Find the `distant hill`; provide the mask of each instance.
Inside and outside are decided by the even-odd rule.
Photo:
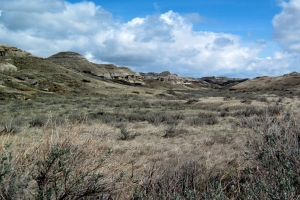
[[[98,64],[92,63],[87,60],[80,54],[73,52],[61,52],[47,58],[42,58],[34,56],[27,52],[15,47],[10,47],[6,45],[0,45],[0,98],[23,98],[21,99],[31,98],[32,94],[39,93],[63,93],[97,91],[98,88],[104,85],[115,84],[115,82],[123,84],[143,84],[139,79],[140,75],[125,67],[117,67],[111,64]]]
[[[213,88],[235,91],[265,91],[298,90],[300,83],[300,74],[296,72],[277,77],[259,77],[252,79],[245,79],[222,77],[205,77],[201,78],[185,77],[181,77],[168,71],[160,73],[149,72],[147,73],[138,73],[133,71],[127,67],[118,67],[112,64],[98,64],[90,62],[83,56],[75,52],[60,52],[47,58],[42,58],[34,56],[23,50],[5,45],[0,45],[0,98],[31,98],[32,95],[38,93],[72,93],[95,92],[100,91],[102,86],[117,87],[124,85],[129,85],[133,86],[142,85],[146,85],[143,87],[160,88],[169,88],[188,89]]]
[[[300,88],[300,73],[294,72],[293,73],[287,74],[281,76],[275,77],[264,76],[255,78],[254,79],[250,79],[244,82],[238,84],[230,88],[231,90],[242,91],[240,90],[249,91],[266,91],[264,90],[273,91],[278,91],[295,90],[299,90]]]
[[[129,81],[133,81],[138,79],[140,78],[140,74],[132,71],[131,69],[124,67],[116,67],[115,65],[111,64],[97,64],[89,62],[85,57],[75,52],[61,52],[46,58],[50,61],[56,64],[60,65],[76,72],[81,72],[96,76],[101,78],[112,79],[125,79]]]

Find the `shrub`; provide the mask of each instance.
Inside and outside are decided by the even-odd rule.
[[[46,125],[48,121],[48,117],[44,115],[40,115],[35,117],[29,122],[30,124],[30,126],[35,127],[35,126],[42,127]]]
[[[195,103],[199,101],[198,99],[190,99],[185,103],[187,104],[191,104]]]
[[[153,92],[149,91],[145,91],[145,94],[155,94]]]
[[[22,127],[24,126],[24,120],[21,118],[10,118],[12,119],[8,119],[3,122],[2,125],[4,128],[5,129],[0,132],[4,133],[18,133],[22,131]]]
[[[263,96],[264,97],[260,97],[258,100],[258,101],[263,102],[268,102],[268,99],[267,98]]]
[[[88,121],[87,120],[87,114],[82,112],[74,112],[76,113],[72,113],[69,117],[69,120],[72,122],[80,123]]]
[[[176,95],[176,92],[172,89],[166,91],[167,94]]]
[[[270,116],[278,116],[281,112],[283,110],[283,106],[279,106],[275,105],[276,106],[268,106],[267,108],[261,109],[257,109],[257,108],[253,106],[247,107],[243,110],[242,110],[235,112],[234,116],[240,116],[249,117],[254,115],[261,116],[268,114]]]
[[[223,99],[223,101],[228,101],[232,99],[229,95],[226,95]]]
[[[70,133],[56,139],[54,139],[55,135],[45,136],[37,146],[33,148],[28,147],[16,154],[12,154],[8,150],[9,145],[7,145],[1,150],[0,171],[0,199],[68,199],[99,198],[105,199],[105,197],[109,197],[112,190],[117,179],[108,179],[101,172],[106,159],[111,152],[109,151],[104,157],[93,157],[94,150],[89,147],[91,141],[78,142],[81,137],[73,133]]]
[[[256,107],[252,106],[248,107],[247,107],[243,110],[238,111],[233,114],[236,116],[240,116],[249,117],[254,115],[261,116],[266,112],[262,109],[257,109]]]
[[[121,122],[123,121],[123,117],[118,113],[110,114],[112,113],[106,113],[104,114],[100,116],[99,116],[101,120],[103,123],[112,124],[116,123]]]
[[[137,135],[138,137],[138,134],[130,131],[127,129],[125,125],[121,125],[120,130],[121,135],[119,139],[122,140],[131,140],[135,138]]]
[[[138,91],[133,91],[130,93],[139,94],[141,93]]]
[[[250,158],[255,160],[257,165],[260,170],[259,171],[253,170],[248,170],[247,174],[253,178],[253,182],[248,182],[249,190],[256,194],[259,199],[298,199],[300,194],[300,172],[299,168],[300,152],[300,135],[299,131],[300,125],[299,116],[293,116],[293,117],[277,119],[270,117],[266,117],[261,123],[261,121],[251,124],[255,134],[250,139],[248,145],[250,151],[248,154]],[[259,126],[264,128],[257,129],[258,125]]]
[[[247,160],[252,161],[250,165],[243,168],[234,170],[230,172],[210,173],[203,167],[192,162],[184,164],[180,167],[172,166],[164,166],[160,168],[154,166],[150,169],[140,187],[136,188],[133,197],[136,199],[287,199],[299,199],[300,195],[300,171],[299,167],[300,153],[300,116],[288,114],[280,118],[276,118],[269,116],[261,117],[253,116],[253,120],[247,117],[249,127],[253,128],[253,133],[249,134],[249,139],[247,143],[248,151],[244,153]]]
[[[155,95],[156,97],[161,99],[166,97],[166,95],[162,93],[157,94]]]
[[[166,128],[165,133],[163,137],[165,137],[165,138],[178,136],[182,134],[186,134],[188,131],[186,129],[178,128],[174,125],[172,126],[170,126]]]
[[[183,119],[186,117],[182,114],[174,114],[166,112],[158,112],[156,113],[150,113],[144,116],[146,121],[155,125],[156,126],[157,126],[163,123],[166,124],[173,125],[177,125],[179,120]]]
[[[220,114],[221,117],[224,117],[229,116],[229,108],[227,107],[223,109],[221,109]]]
[[[1,152],[0,167],[0,185],[3,182],[4,178],[7,174],[11,172],[12,168],[12,162],[11,164],[12,158],[12,152],[9,151],[9,149],[11,145],[11,143],[9,144],[5,144]]]
[[[217,118],[214,114],[210,113],[199,113],[197,116],[188,118],[186,121],[188,125],[192,126],[209,125],[214,125],[218,123],[218,119]]]
[[[140,121],[147,121],[147,120],[149,117],[149,113],[146,111],[142,112],[144,111],[135,111],[127,115],[126,116],[126,117],[129,122]]]
[[[281,111],[283,110],[283,106],[276,105],[274,106],[268,106],[267,109],[268,115],[272,116],[276,116],[280,115]]]
[[[283,102],[283,97],[279,97],[277,101],[277,103],[279,103]]]
[[[157,166],[153,165],[149,170],[143,182],[140,187],[136,188],[133,195],[133,199],[199,199],[196,197],[200,197],[199,192],[200,183],[202,182],[202,175],[206,170],[203,166],[191,161],[184,163],[178,167],[174,166]]]
[[[247,104],[251,104],[253,102],[249,99],[243,99],[239,102]]]

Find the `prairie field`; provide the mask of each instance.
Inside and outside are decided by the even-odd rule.
[[[90,93],[48,94],[37,94],[30,100],[17,99],[13,100],[4,99],[0,101],[0,129],[1,133],[0,146],[1,157],[0,166],[0,199],[211,199],[298,199],[300,194],[299,157],[299,96],[276,94],[265,92],[239,92],[215,89],[190,89],[168,85],[162,88],[123,85],[104,83],[101,90]]]

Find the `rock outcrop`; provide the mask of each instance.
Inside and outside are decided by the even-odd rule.
[[[60,65],[76,72],[80,72],[85,73],[104,78],[110,79],[111,77],[109,72],[104,68],[99,67],[95,64],[91,63],[83,56],[77,53],[68,51],[69,52],[60,52],[51,56],[47,58],[50,61],[56,64]]]
[[[240,83],[247,81],[249,79],[233,78],[229,78],[224,76],[220,77],[210,76],[212,77],[206,77],[198,78],[197,80],[204,85],[208,87],[216,88],[227,87],[233,86]]]
[[[177,74],[172,74],[168,71],[165,71],[161,73],[150,72],[148,73],[144,73],[140,72],[141,78],[145,80],[155,80],[163,82],[165,82],[173,84],[185,84],[186,82],[183,77],[178,76]]]
[[[98,64],[90,62],[83,56],[77,53],[68,51],[69,52],[61,52],[53,55],[47,58],[50,61],[54,63],[62,66],[77,72],[80,72],[92,75],[100,78],[109,79],[123,80],[130,81],[135,81],[140,79],[140,74],[133,71],[126,67],[118,67],[112,64]]]
[[[24,51],[15,47],[13,47],[6,45],[0,44],[0,57],[12,57],[10,56],[18,57],[22,57],[33,56],[28,52]]]
[[[10,71],[8,72],[17,71],[17,67],[12,64],[5,61],[0,61],[0,72],[5,72]]]
[[[148,73],[144,73],[140,72],[142,80],[155,80],[163,82],[167,82],[172,84],[176,84],[185,85],[195,84],[199,86],[213,88],[218,88],[229,87],[238,84],[247,80],[249,79],[232,78],[224,77],[214,77],[216,76],[199,78],[187,77],[181,77],[176,74],[172,74],[168,71],[165,71],[161,73],[150,72]]]

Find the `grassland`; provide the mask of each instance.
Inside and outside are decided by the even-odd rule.
[[[35,93],[29,100],[15,99],[1,99],[0,104],[0,151],[2,158],[0,165],[0,199],[78,199],[82,198],[115,199],[272,199],[299,199],[299,139],[299,110],[300,102],[298,96],[261,92],[238,92],[226,90],[202,88],[198,89],[189,89],[182,86],[177,87],[166,84],[160,87],[138,86],[129,86],[103,81],[89,83],[94,90],[77,90],[67,93]],[[282,168],[276,175],[275,165]],[[270,180],[274,180],[274,184],[270,184]]]

